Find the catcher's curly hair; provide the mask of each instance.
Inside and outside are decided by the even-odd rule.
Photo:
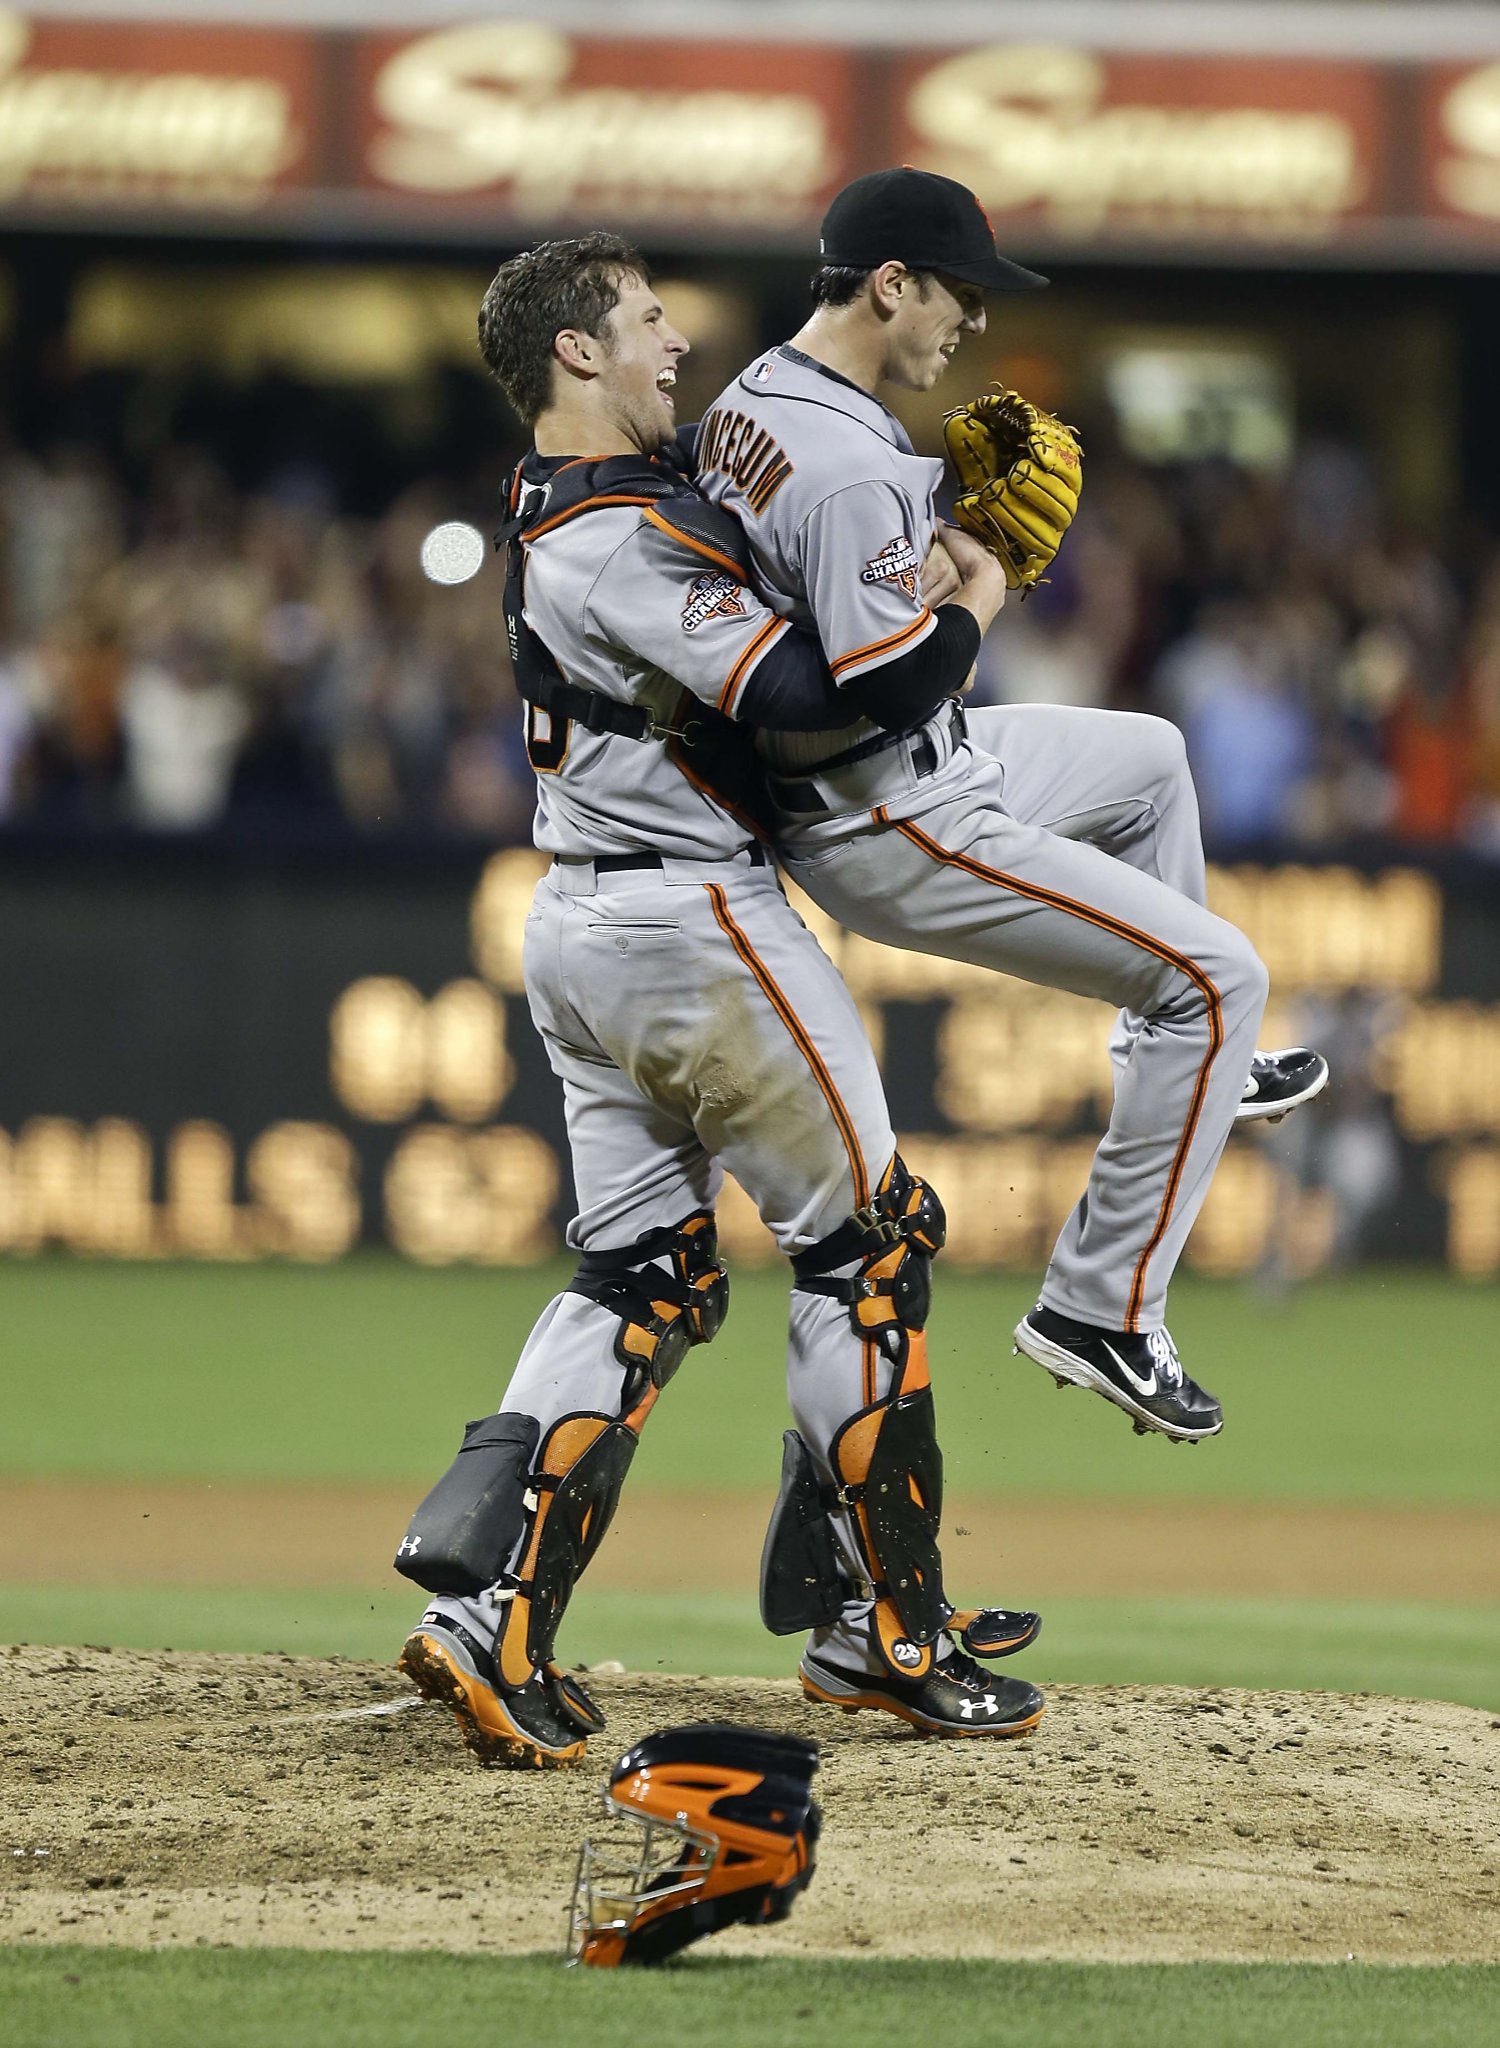
[[[553,340],[562,329],[575,328],[609,345],[605,321],[619,299],[622,280],[631,275],[650,283],[650,272],[638,248],[614,234],[601,231],[578,237],[544,242],[501,265],[485,294],[478,316],[479,347],[486,363],[521,420],[530,426],[552,400]]]

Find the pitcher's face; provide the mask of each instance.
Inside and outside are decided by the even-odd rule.
[[[944,374],[964,334],[982,334],[987,326],[982,287],[940,273],[922,280],[908,273],[897,309],[887,329],[886,380],[908,390],[929,390]]]

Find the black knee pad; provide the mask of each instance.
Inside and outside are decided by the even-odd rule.
[[[416,1510],[394,1560],[395,1569],[429,1592],[474,1596],[499,1581],[527,1524],[526,1494],[541,1430],[535,1417],[504,1412],[467,1424],[458,1456]]]
[[[619,1250],[584,1253],[568,1288],[610,1309],[621,1321],[613,1350],[627,1372],[622,1408],[632,1407],[635,1395],[649,1385],[659,1389],[669,1383],[693,1345],[713,1341],[729,1308],[729,1276],[718,1256],[715,1220],[709,1212],[697,1212],[679,1226],[662,1228]],[[672,1260],[670,1272],[654,1262],[668,1254]]]
[[[946,1241],[946,1214],[943,1204],[932,1186],[910,1172],[898,1154],[894,1158],[883,1195],[886,1207],[907,1243],[932,1257],[942,1250]]]

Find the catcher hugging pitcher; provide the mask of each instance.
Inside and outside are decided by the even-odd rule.
[[[506,490],[506,623],[538,786],[536,843],[554,857],[528,918],[524,968],[532,1013],[564,1090],[580,1213],[568,1230],[580,1267],[531,1332],[498,1414],[477,1423],[410,1525],[396,1567],[434,1595],[401,1659],[422,1692],[448,1702],[481,1759],[527,1767],[576,1762],[604,1717],[552,1653],[576,1581],[604,1537],[647,1415],[693,1347],[713,1340],[729,1305],[712,1208],[724,1164],[751,1194],[792,1268],[787,1386],[795,1420],[763,1560],[762,1616],[774,1633],[809,1633],[799,1677],[811,1701],[886,1712],[931,1734],[1007,1739],[1037,1725],[1041,1694],[977,1664],[1027,1647],[1040,1622],[1024,1609],[956,1609],[945,1595],[938,1542],[943,1485],[924,1327],[944,1222],[939,1197],[897,1154],[877,1070],[848,991],[781,894],[768,853],[835,919],[869,938],[1106,999],[1117,1009],[1113,1116],[1015,1346],[1065,1384],[1093,1389],[1145,1431],[1193,1442],[1222,1428],[1220,1404],[1185,1372],[1165,1327],[1166,1285],[1235,1121],[1284,1115],[1326,1084],[1327,1064],[1313,1051],[1255,1052],[1267,975],[1245,936],[1208,910],[1196,802],[1179,733],[1156,718],[1039,705],[962,712],[980,642],[1012,590],[1033,587],[1064,540],[1083,478],[1074,434],[1011,391],[954,408],[944,426],[960,490],[939,551],[933,503],[944,464],[918,455],[877,390],[931,388],[966,335],[985,330],[985,293],[1032,290],[1046,281],[999,256],[979,202],[953,181],[902,168],[856,180],[829,208],[808,322],[735,378],[696,430],[677,430],[672,392],[687,340],[669,326],[639,254],[608,234],[544,244],[501,267],[480,314],[484,356],[537,438]]]

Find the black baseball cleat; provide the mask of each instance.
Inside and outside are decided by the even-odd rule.
[[[485,1765],[514,1769],[566,1767],[585,1758],[588,1735],[603,1728],[605,1720],[575,1680],[551,1667],[536,1672],[519,1690],[500,1687],[490,1653],[466,1628],[440,1612],[429,1611],[405,1642],[397,1664],[424,1697],[444,1703],[453,1710],[467,1748]]]
[[[1265,1120],[1275,1122],[1320,1094],[1328,1083],[1330,1070],[1325,1056],[1309,1048],[1294,1048],[1273,1052],[1256,1051],[1235,1118],[1237,1123]]]
[[[1043,1694],[1023,1680],[994,1678],[957,1648],[935,1665],[924,1679],[906,1679],[884,1671],[878,1674],[841,1667],[809,1649],[802,1656],[798,1672],[804,1694],[811,1701],[839,1707],[848,1713],[870,1708],[896,1715],[924,1733],[950,1737],[986,1736],[1004,1739],[1027,1735],[1038,1725],[1044,1710]]]
[[[1044,1367],[1060,1385],[1075,1385],[1095,1391],[1133,1417],[1137,1434],[1159,1432],[1176,1442],[1195,1441],[1220,1432],[1223,1421],[1220,1403],[1185,1374],[1170,1335],[1165,1329],[1143,1334],[1122,1332],[1077,1322],[1039,1304],[1023,1318],[1014,1331],[1015,1349]]]

